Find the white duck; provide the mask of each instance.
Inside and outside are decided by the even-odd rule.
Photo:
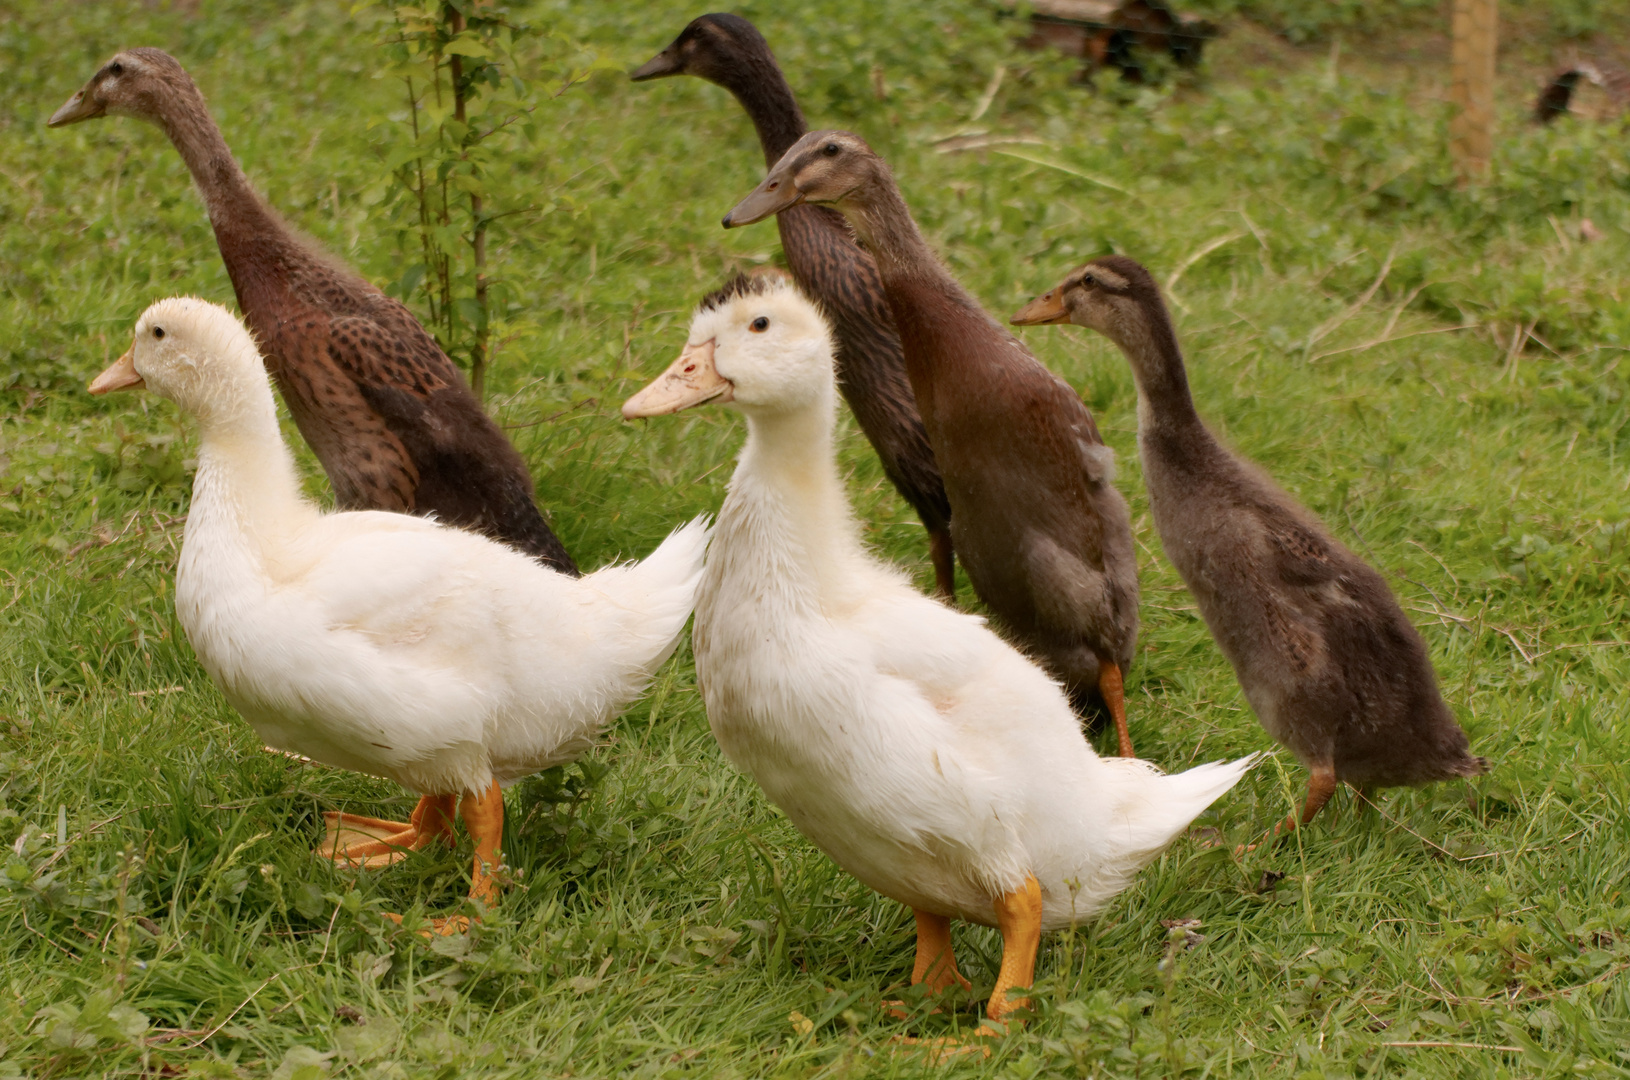
[[[282,440],[268,378],[251,336],[230,312],[199,299],[179,298],[155,302],[137,322],[133,347],[89,386],[92,394],[145,385],[199,420],[199,464],[175,583],[178,616],[205,670],[268,745],[331,765],[390,779],[424,794],[409,823],[331,814],[323,853],[337,861],[381,865],[450,833],[456,803],[477,847],[470,896],[493,903],[503,816],[500,788],[539,770],[574,759],[591,746],[604,725],[637,697],[672,651],[691,610],[708,538],[701,519],[679,528],[646,560],[571,579],[501,543],[421,517],[374,511],[324,513],[302,496],[290,451]],[[466,925],[463,919],[435,920],[441,933]]]
[[[624,405],[624,417],[656,416],[708,401],[730,402],[747,416],[749,435],[716,525],[696,610],[693,648],[710,724],[726,755],[752,776],[807,837],[868,887],[910,906],[916,914],[917,950],[912,980],[936,992],[962,980],[950,948],[949,919],[998,926],[1003,936],[1003,960],[986,1014],[997,1021],[1021,1002],[1007,1000],[1010,987],[1031,985],[1039,934],[1093,915],[1250,767],[1251,759],[1205,765],[1170,777],[1135,759],[1102,759],[1092,751],[1061,687],[983,624],[915,591],[904,576],[864,550],[837,469],[833,441],[835,395],[831,343],[823,317],[788,281],[767,277],[738,278],[703,302],[693,319],[687,347],[666,373]]]

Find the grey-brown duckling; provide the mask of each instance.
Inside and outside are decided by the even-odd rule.
[[[1168,557],[1198,602],[1200,611],[1263,726],[1311,771],[1304,808],[1279,826],[1282,832],[1310,822],[1342,781],[1359,789],[1418,784],[1485,773],[1490,762],[1469,753],[1469,742],[1440,693],[1424,642],[1379,574],[1333,537],[1320,521],[1253,465],[1222,446],[1197,416],[1169,313],[1149,272],[1128,257],[1110,256],[1090,261],[1012,317],[1017,326],[1070,322],[1102,332],[1127,355],[1137,384],[1139,447],[1154,522]]]

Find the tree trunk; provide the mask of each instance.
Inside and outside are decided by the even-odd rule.
[[[1495,64],[1497,44],[1497,0],[1454,0],[1452,27],[1451,101],[1457,107],[1450,128],[1451,152],[1462,183],[1486,176],[1492,156],[1492,137],[1494,117]]]

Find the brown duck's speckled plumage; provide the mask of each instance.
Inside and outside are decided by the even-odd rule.
[[[1168,312],[1149,273],[1132,259],[1110,255],[1072,271],[1057,290],[1072,322],[1099,330],[1117,344],[1130,360],[1139,390],[1139,441],[1154,522],[1167,555],[1196,598],[1198,607],[1264,727],[1309,767],[1361,788],[1418,784],[1484,773],[1489,762],[1470,754],[1467,737],[1444,702],[1423,640],[1382,578],[1259,469],[1225,449],[1198,418]]]
[[[427,514],[506,542],[558,570],[575,575],[577,568],[533,501],[533,486],[525,463],[471,394],[460,372],[406,307],[302,240],[255,194],[227,147],[192,80],[174,59],[156,48],[127,49],[109,61],[53,119],[56,125],[113,113],[148,119],[162,127],[184,157],[204,198],[240,308],[295,421],[330,478],[339,507]]]
[[[1113,460],[1081,398],[980,307],[935,256],[920,233],[885,163],[856,134],[818,131],[806,134],[788,149],[756,191],[725,219],[728,226],[748,219],[792,196],[837,205],[873,255],[902,346],[906,370],[947,490],[954,547],[977,593],[1017,638],[1066,685],[1077,708],[1082,710],[1110,684],[1118,698],[1121,675],[1130,664],[1136,639],[1138,594],[1136,561],[1127,505],[1113,485]],[[1101,679],[1113,665],[1112,683]]]
[[[887,476],[920,517],[929,535],[941,591],[952,593],[952,544],[949,529],[950,503],[905,370],[901,345],[875,262],[857,243],[841,212],[825,207],[802,205],[781,212],[777,220],[786,261],[801,290],[819,303],[834,328],[838,385],[860,427],[877,452]],[[805,119],[765,39],[749,21],[733,14],[708,14],[693,20],[665,50],[633,74],[637,80],[685,74],[701,77],[732,92],[754,123],[767,164],[774,164],[806,130]]]

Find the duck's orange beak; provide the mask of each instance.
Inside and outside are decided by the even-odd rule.
[[[733,400],[734,385],[717,372],[714,357],[716,338],[699,344],[687,344],[680,356],[663,374],[627,401],[621,409],[625,419],[644,418],[674,413],[690,407],[712,401],[727,402]]]
[[[132,349],[124,354],[91,382],[88,387],[89,393],[99,395],[123,389],[144,387],[144,380],[134,367]]]
[[[1010,321],[1013,325],[1024,326],[1064,323],[1069,321],[1069,313],[1062,300],[1062,286],[1054,289],[1034,299],[1011,317]]]

